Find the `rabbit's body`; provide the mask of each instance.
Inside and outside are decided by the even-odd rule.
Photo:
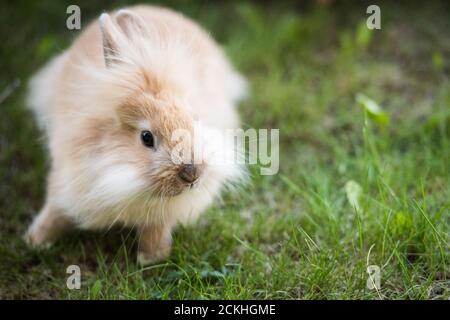
[[[194,167],[199,187],[193,188],[197,180],[179,181],[181,167],[170,163],[170,152],[176,143],[170,139],[175,130],[182,129],[192,133],[195,120],[210,128],[237,128],[239,124],[235,104],[245,92],[245,82],[231,67],[220,48],[192,21],[167,9],[145,6],[139,6],[113,13],[113,18],[105,14],[86,29],[69,49],[57,57],[32,79],[29,102],[47,136],[52,162],[48,183],[46,204],[27,233],[27,239],[33,246],[51,242],[64,226],[72,222],[84,228],[107,228],[117,224],[137,228],[142,238],[140,259],[142,263],[153,262],[167,255],[170,244],[170,230],[175,223],[189,221],[206,208],[225,182],[237,179],[241,176],[241,168],[235,164],[215,166],[212,159],[221,155],[214,153],[201,166],[183,166],[183,173]],[[158,145],[148,148],[142,144],[144,132],[150,132]],[[207,149],[212,142],[199,138],[192,144],[201,144]]]

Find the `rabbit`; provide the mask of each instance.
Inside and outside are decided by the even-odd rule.
[[[48,177],[45,204],[33,221],[24,236],[29,246],[39,248],[49,246],[72,227],[95,230],[106,229],[116,225],[134,229],[139,239],[137,262],[143,265],[151,264],[167,258],[171,250],[171,232],[177,224],[194,221],[227,186],[232,186],[245,180],[245,167],[238,163],[223,163],[219,161],[224,152],[235,152],[238,148],[224,139],[211,140],[206,133],[212,130],[239,129],[240,124],[236,104],[247,96],[247,80],[233,68],[222,50],[206,32],[192,20],[169,9],[154,6],[140,5],[102,14],[83,31],[70,47],[52,60],[30,80],[27,102],[48,141],[51,165]],[[204,135],[193,137],[191,143],[183,144],[180,154],[193,154],[199,145],[205,152],[194,154],[201,161],[174,161],[173,150],[178,141],[172,137],[179,130],[193,136],[197,122],[205,126]]]

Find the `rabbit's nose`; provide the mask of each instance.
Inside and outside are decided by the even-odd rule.
[[[188,183],[193,183],[199,178],[201,169],[196,165],[192,164],[184,164],[180,169],[178,173],[179,178],[185,182]]]

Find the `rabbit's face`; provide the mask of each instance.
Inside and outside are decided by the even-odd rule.
[[[173,196],[196,187],[202,178],[208,164],[201,158],[194,162],[193,119],[181,108],[169,99],[160,99],[145,93],[129,99],[118,108],[120,126],[121,146],[117,152],[127,149],[125,161],[132,161],[134,167],[139,171],[139,175],[146,183],[146,187],[153,195],[162,197]]]

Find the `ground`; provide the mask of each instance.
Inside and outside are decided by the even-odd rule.
[[[261,176],[257,166],[249,167],[253,177],[240,191],[226,194],[193,226],[179,227],[174,234],[174,250],[168,261],[142,269],[135,263],[136,249],[134,234],[126,229],[103,232],[73,232],[47,251],[33,251],[20,238],[43,201],[49,161],[43,140],[31,115],[24,106],[27,79],[52,56],[66,48],[79,32],[65,29],[66,8],[72,1],[15,1],[1,5],[0,148],[0,298],[138,299],[142,298],[249,299],[448,299],[450,294],[449,224],[450,220],[450,80],[450,5],[444,2],[381,3],[381,30],[368,30],[365,25],[367,4],[337,1],[325,6],[313,1],[257,4],[233,2],[215,3],[170,1],[165,4],[199,21],[224,47],[233,62],[251,82],[251,97],[238,107],[245,128],[280,128],[280,173],[272,176]],[[103,10],[124,5],[124,0],[112,6],[80,1],[83,26]],[[81,290],[68,290],[66,268],[71,264],[81,266]],[[380,267],[381,285],[378,291],[367,289],[368,265]],[[372,99],[383,111],[372,110],[362,97]]]

